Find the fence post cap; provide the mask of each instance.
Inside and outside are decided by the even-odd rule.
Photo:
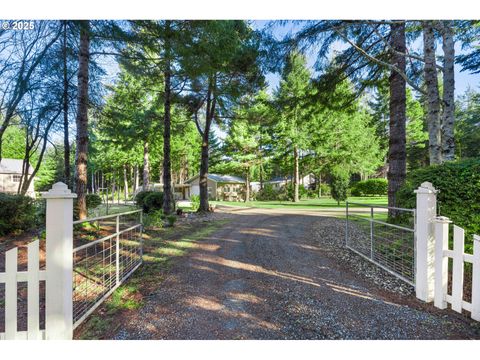
[[[434,220],[435,222],[440,223],[452,223],[452,222],[448,217],[442,216],[437,216]]]
[[[434,188],[432,183],[428,182],[424,182],[417,188],[419,189],[414,190],[415,193],[426,194],[435,194],[439,191]]]
[[[58,199],[62,198],[67,199],[72,198],[72,199],[77,197],[77,194],[71,192],[67,185],[62,182],[58,182],[54,184],[53,184],[52,188],[49,191],[41,193],[43,199]]]

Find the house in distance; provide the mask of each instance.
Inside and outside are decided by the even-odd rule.
[[[23,160],[19,159],[7,159],[3,158],[0,162],[0,192],[13,194],[17,194],[22,174]],[[31,182],[26,195],[30,196],[35,198],[34,185],[34,178]],[[29,164],[29,174],[32,174],[33,169]]]

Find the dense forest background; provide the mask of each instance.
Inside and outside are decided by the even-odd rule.
[[[459,94],[455,92],[455,66],[472,74],[480,72],[480,21],[393,21],[389,20],[355,21],[332,20],[290,22],[274,21],[260,27],[249,21],[220,20],[214,21],[169,20],[149,21],[44,21],[34,21],[34,29],[22,31],[0,31],[0,158],[24,159],[24,169],[18,192],[24,194],[34,176],[36,191],[46,190],[56,181],[64,181],[78,194],[79,217],[86,217],[85,193],[109,190],[113,197],[131,198],[135,191],[155,183],[162,184],[164,213],[174,210],[173,187],[200,173],[200,212],[209,210],[206,176],[209,172],[238,175],[261,184],[274,177],[292,177],[291,201],[298,201],[302,195],[298,179],[310,173],[316,177],[316,190],[328,183],[342,201],[350,183],[370,178],[388,178],[389,206],[398,205],[397,194],[405,183],[408,173],[430,166],[480,157],[480,92],[474,86]],[[275,29],[290,26],[293,30],[279,37]],[[273,74],[279,77],[278,85],[272,86],[267,80]],[[314,56],[315,66],[307,65]],[[30,163],[34,172],[27,172]]]

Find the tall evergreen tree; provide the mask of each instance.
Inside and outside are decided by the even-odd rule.
[[[296,46],[303,50],[314,46],[318,47],[318,59],[317,63],[319,70],[331,69],[322,75],[318,84],[322,92],[327,92],[348,77],[357,87],[357,94],[361,94],[362,90],[375,84],[380,79],[385,68],[391,72],[390,81],[391,96],[390,109],[390,122],[391,128],[389,146],[389,206],[395,206],[395,193],[404,182],[406,172],[405,129],[406,118],[405,113],[405,100],[406,82],[414,88],[422,91],[417,84],[407,76],[406,55],[416,59],[416,55],[407,55],[406,50],[405,21],[400,20],[390,21],[361,21],[326,20],[309,22],[296,34],[292,37],[287,37],[283,42],[283,48],[290,48]],[[346,44],[347,48],[336,55],[333,62],[333,68],[329,56],[331,48],[338,40]]]
[[[132,29],[131,45],[125,52],[126,57],[136,59],[128,65],[135,68],[138,73],[147,73],[158,81],[163,81],[162,101],[163,105],[163,119],[162,123],[163,143],[163,152],[162,177],[164,197],[163,204],[163,211],[167,214],[172,213],[174,206],[171,167],[171,126],[172,106],[181,91],[186,80],[183,69],[185,61],[194,61],[190,50],[191,40],[191,34],[188,30],[188,21],[161,20],[163,21],[131,21]]]
[[[283,149],[287,149],[291,151],[293,162],[293,185],[294,189],[293,202],[299,202],[299,177],[300,171],[299,166],[300,154],[306,147],[309,136],[307,129],[311,117],[311,113],[308,100],[312,89],[310,85],[310,73],[306,65],[306,58],[297,52],[293,52],[288,58],[282,76],[279,87],[276,93],[276,100],[278,108],[278,123],[276,124],[277,134]]]
[[[238,100],[248,92],[254,92],[262,83],[263,78],[260,72],[258,63],[259,39],[257,35],[245,21],[228,21],[197,21],[189,23],[189,30],[192,34],[193,61],[186,63],[184,68],[190,79],[191,85],[190,90],[185,99],[202,140],[201,147],[200,176],[200,202],[199,211],[204,212],[209,210],[207,177],[209,169],[209,139],[214,119],[220,124],[225,117],[231,117],[231,111]]]
[[[389,166],[387,175],[388,179],[388,203],[390,207],[397,207],[396,194],[405,181],[406,175],[406,80],[400,73],[406,73],[406,61],[405,57],[406,51],[406,45],[405,22],[399,22],[391,25],[391,39],[390,45],[392,50],[390,53],[390,62],[392,68],[389,80],[390,84],[390,100],[389,143],[388,162]],[[390,210],[389,215],[394,217],[397,213]]]
[[[87,216],[86,197],[87,185],[87,168],[88,146],[88,112],[89,98],[88,94],[89,82],[90,37],[90,27],[88,19],[80,22],[80,40],[79,59],[78,82],[78,93],[77,114],[76,123],[77,127],[76,148],[76,186],[78,213],[79,219],[85,219]]]

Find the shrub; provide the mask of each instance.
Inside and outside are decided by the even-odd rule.
[[[331,196],[336,200],[338,204],[342,201],[346,201],[347,197],[349,181],[349,177],[347,173],[339,172],[332,174],[331,181]]]
[[[286,193],[288,201],[289,200],[293,200],[294,198],[294,186],[293,182],[289,182],[288,184]],[[307,189],[301,184],[298,185],[299,197],[301,199],[305,199],[309,197],[308,189]]]
[[[200,196],[198,195],[192,195],[190,198],[191,203],[191,207],[193,211],[197,211],[199,209],[200,205]]]
[[[357,185],[353,185],[350,189],[350,195],[356,197],[361,197],[362,195],[361,191],[355,186]]]
[[[138,207],[142,207],[143,209],[144,201],[145,197],[153,191],[139,191],[135,197],[135,202]]]
[[[318,191],[313,189],[307,189],[307,198],[311,199],[319,197],[318,196]]]
[[[168,215],[166,218],[169,226],[172,227],[173,227],[177,219],[178,218],[174,215]]]
[[[101,206],[102,201],[101,197],[97,194],[87,194],[86,197],[86,204],[87,208],[92,209],[98,207],[100,204]]]
[[[283,187],[279,189],[275,189],[272,184],[268,183],[264,183],[266,184],[263,184],[263,188],[259,190],[256,194],[256,200],[263,201],[268,201],[281,200],[283,195],[285,195],[285,191]]]
[[[472,234],[480,234],[480,159],[470,159],[468,160],[453,162],[448,162],[444,164],[431,166],[413,171],[409,173],[405,183],[397,193],[397,202],[398,206],[409,208],[416,208],[416,195],[413,191],[418,188],[420,184],[427,181],[432,183],[435,188],[440,191],[437,195],[438,214],[449,217],[455,224],[465,229],[467,234],[466,238],[466,242],[471,244]]]
[[[35,216],[35,220],[36,226],[43,227],[45,226],[46,220],[46,200],[41,198],[39,199],[35,199],[34,202]]]
[[[162,208],[163,206],[163,192],[150,192],[150,193],[146,195],[143,201],[143,210],[147,213],[153,210],[157,210]]]
[[[0,193],[0,235],[5,235],[14,232],[18,232],[28,230],[35,226],[35,221],[36,209],[34,205],[34,200],[28,196]]]
[[[163,210],[154,210],[145,215],[144,223],[146,227],[163,227],[164,223],[162,222],[165,220],[165,216],[163,212]]]
[[[137,206],[140,207],[147,213],[152,210],[161,209],[163,205],[163,192],[153,191],[141,191],[136,195],[135,200]]]
[[[370,179],[358,182],[354,184],[351,188],[351,192],[352,196],[373,196],[377,195],[381,196],[383,195],[387,195],[388,187],[388,180],[381,178],[377,178],[375,179]]]
[[[330,196],[331,194],[331,189],[329,185],[327,184],[321,183],[320,186],[321,196]]]

